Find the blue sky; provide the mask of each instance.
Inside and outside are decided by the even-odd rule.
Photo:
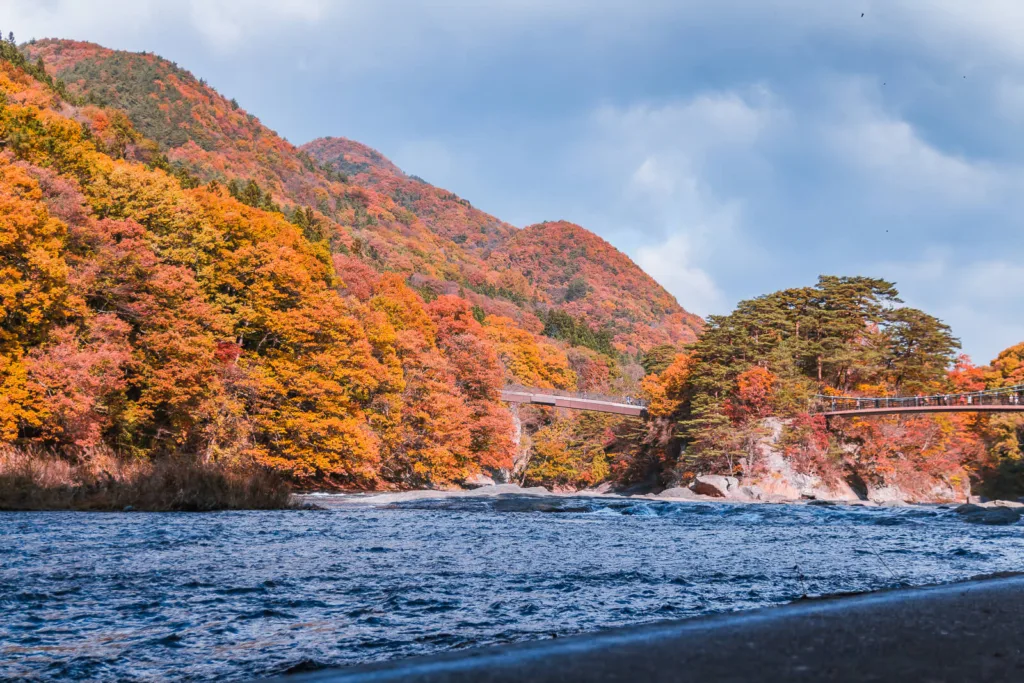
[[[56,36],[92,40],[114,48],[154,51],[192,70],[296,144],[324,135],[350,136],[381,151],[404,169],[466,197],[476,205],[518,226],[549,219],[567,219],[593,230],[626,252],[696,314],[727,313],[738,299],[812,282],[819,273],[870,275],[895,280],[906,301],[948,321],[976,362],[987,362],[1002,348],[1024,340],[1024,120],[1024,4],[1016,0],[690,0],[546,0],[412,2],[405,0],[178,0],[0,0],[0,27],[22,39]]]

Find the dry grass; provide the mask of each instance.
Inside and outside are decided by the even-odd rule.
[[[129,506],[139,511],[204,511],[238,509],[277,509],[289,507],[289,487],[282,480],[260,469],[202,463],[189,458],[168,458],[156,462],[118,457],[109,451],[97,450],[69,459],[45,451],[0,445],[0,510],[122,510]]]

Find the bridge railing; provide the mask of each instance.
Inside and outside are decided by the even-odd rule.
[[[992,406],[996,405],[1017,406],[1024,406],[1024,384],[1002,388],[973,392],[891,397],[863,397],[815,395],[815,407],[818,412],[826,412],[898,408],[916,408],[958,406]]]
[[[635,396],[610,395],[592,392],[573,392],[556,389],[544,389],[519,385],[507,385],[502,389],[505,391],[555,396],[588,400],[600,401],[619,404],[646,407],[646,401]]]

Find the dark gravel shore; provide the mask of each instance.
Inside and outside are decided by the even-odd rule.
[[[1024,633],[1024,576],[1014,575],[930,587],[885,591],[855,596],[800,601],[781,607],[600,632],[595,634],[523,644],[472,649],[453,654],[288,677],[288,683],[381,683],[393,681],[432,683],[473,683],[600,681],[604,682],[649,681],[803,681],[812,682],[893,681],[986,682],[1024,680],[1024,656],[1020,634]]]

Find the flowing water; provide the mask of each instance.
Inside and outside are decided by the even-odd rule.
[[[189,514],[0,513],[0,679],[59,680],[225,680],[430,653],[483,644],[548,638],[611,627],[777,604],[810,595],[942,582],[1024,567],[1024,526],[974,526],[943,508],[873,508],[722,504],[512,496],[416,500],[380,508],[348,497],[316,497],[327,511],[236,512]]]

